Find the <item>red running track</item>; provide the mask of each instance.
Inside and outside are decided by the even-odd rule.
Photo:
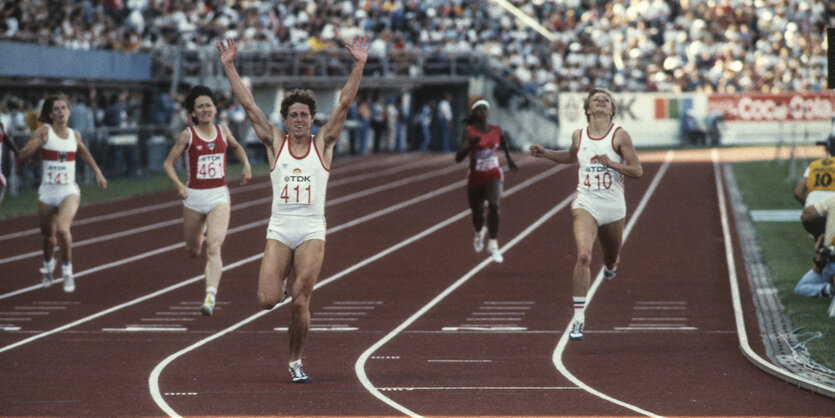
[[[262,312],[255,303],[255,288],[272,193],[265,176],[244,187],[232,186],[233,212],[223,252],[225,267],[215,316],[203,318],[197,309],[203,295],[202,260],[189,260],[182,245],[181,209],[173,191],[82,207],[73,228],[77,292],[64,295],[59,283],[48,289],[39,288],[39,240],[34,216],[0,223],[0,337],[1,415],[788,415],[825,415],[835,410],[834,400],[788,385],[751,366],[739,349],[713,164],[678,151],[664,164],[664,154],[643,153],[644,178],[626,181],[629,229],[617,278],[598,287],[587,311],[586,336],[582,342],[560,343],[571,316],[570,275],[575,252],[567,204],[576,183],[576,169],[518,155],[519,172],[506,174],[500,235],[506,262],[496,265],[471,249],[472,232],[464,191],[465,166],[453,164],[451,155],[414,154],[365,157],[335,161],[329,188],[327,249],[324,267],[312,301],[313,326],[303,358],[312,384],[290,384],[286,373],[288,311],[285,306]],[[745,322],[754,350],[765,357],[739,251],[735,249]],[[596,253],[593,274],[602,263]]]

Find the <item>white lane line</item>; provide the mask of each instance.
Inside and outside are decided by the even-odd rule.
[[[720,175],[719,158],[717,150],[713,148],[711,153],[714,171],[714,177],[717,190],[726,259],[728,270],[736,330],[740,348],[744,356],[754,365],[765,372],[789,382],[826,395],[832,397],[835,393],[835,389],[829,386],[811,380],[778,367],[764,359],[751,348],[748,339],[740,293],[733,246],[732,237],[730,232],[728,212],[726,206],[724,183]]]
[[[435,197],[456,189],[467,182],[462,180],[452,184],[406,201],[353,220],[336,228],[328,229],[327,234],[336,232],[339,227],[346,228],[352,227],[384,215]],[[86,275],[153,256],[186,246],[183,242],[170,245],[123,259],[104,264],[90,269],[74,273],[74,278],[77,279]],[[264,219],[228,229],[227,237],[232,234],[257,227],[266,225],[269,219]],[[43,288],[39,283],[0,295],[0,300]],[[397,188],[415,181],[408,178],[400,181],[388,183],[390,188]],[[61,283],[64,279],[56,277],[53,283]],[[355,199],[343,198],[340,203]],[[326,203],[328,207],[334,203],[330,201]]]
[[[398,181],[388,183],[327,201],[328,206],[347,202],[380,192],[441,175],[461,168],[453,166],[442,170],[435,170],[419,175],[405,178]],[[141,233],[163,228],[183,223],[182,217],[155,223],[75,242],[73,244],[73,248],[78,248],[120,238],[132,236]],[[254,200],[233,204],[231,210],[237,210],[261,204],[266,204],[272,202],[272,197],[265,197]],[[37,250],[0,259],[0,264],[36,257],[42,255],[42,250]],[[57,246],[55,252],[59,252]],[[463,179],[460,183],[466,182]]]
[[[277,305],[271,310],[263,310],[229,327],[191,345],[171,355],[158,364],[152,371],[148,380],[150,393],[157,406],[166,414],[172,417],[180,417],[178,413],[166,403],[159,389],[159,378],[165,367],[179,357],[229,333],[230,333],[288,303],[293,299],[289,299],[283,303]],[[344,270],[324,280],[319,281],[313,288],[317,289],[341,278],[355,271],[411,244],[466,217],[470,214],[470,210],[466,209],[451,217],[423,231]],[[504,196],[508,196],[562,170],[565,166],[557,166],[524,181],[505,191]],[[485,265],[491,262],[491,258],[487,258],[481,263]],[[258,253],[252,259],[258,259],[263,255]]]
[[[512,391],[529,390],[544,390],[548,391],[553,390],[576,390],[581,388],[570,386],[544,386],[540,387],[530,386],[511,386],[507,387],[497,386],[449,387],[440,386],[438,387],[430,387],[387,387],[379,388],[380,391],[394,392],[403,391],[419,391],[423,390],[428,391],[460,391],[464,390],[485,391],[497,391],[508,390]]]
[[[182,206],[182,201],[178,200],[173,200],[166,202],[107,214],[80,219],[73,221],[73,226],[79,226],[102,221],[115,219],[132,216],[166,208]],[[269,181],[253,183],[249,185],[230,188],[230,194],[236,194],[248,191],[272,187]],[[387,165],[379,161],[375,161],[367,164],[353,164],[348,167],[338,169],[340,175],[360,169],[371,168],[381,165]],[[0,241],[36,234],[40,232],[40,228],[32,228],[22,231],[0,235]],[[437,163],[437,159],[429,159],[427,165],[431,165]],[[338,182],[345,179],[336,179],[333,181],[339,185]],[[405,156],[402,158],[414,158],[411,156]],[[267,174],[262,176],[266,178]]]
[[[572,382],[586,391],[598,397],[631,410],[640,414],[656,417],[657,415],[633,405],[619,400],[605,394],[587,385],[575,376],[567,369],[562,361],[562,355],[568,340],[568,336],[571,326],[570,320],[562,335],[553,353],[552,360],[557,370]],[[667,170],[672,160],[674,155],[673,151],[667,151],[664,162],[656,174],[627,225],[623,235],[622,242],[625,243],[630,233]],[[597,289],[601,284],[603,277],[603,269],[602,266],[587,294],[586,299],[586,306],[589,306]]]
[[[183,332],[187,331],[187,328],[180,328],[158,327],[126,327],[124,328],[102,328],[102,331],[107,332]]]
[[[383,395],[380,390],[373,385],[367,376],[365,370],[365,365],[369,357],[381,347],[387,343],[470,279],[492,262],[492,258],[486,258],[480,263],[463,276],[389,333],[361,354],[355,365],[355,371],[361,383],[372,395],[401,413],[414,417],[419,415],[402,405]],[[573,198],[573,194],[565,199],[532,224],[500,249],[502,253],[511,248],[561,210],[566,207]],[[455,330],[471,329],[479,327],[455,327]]]
[[[326,326],[310,326],[309,331],[313,332],[330,331],[343,332],[356,331],[360,329],[357,327],[348,327]],[[272,329],[275,331],[284,332],[288,331],[287,327],[277,327]]]

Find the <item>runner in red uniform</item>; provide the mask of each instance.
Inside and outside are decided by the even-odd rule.
[[[467,195],[472,214],[472,221],[475,229],[474,248],[477,253],[483,250],[485,233],[489,234],[488,250],[495,262],[500,263],[504,260],[498,246],[497,235],[499,224],[499,202],[503,184],[503,176],[498,153],[499,148],[503,149],[509,167],[514,172],[518,169],[511,157],[507,140],[498,126],[488,124],[489,103],[482,99],[473,103],[470,116],[465,120],[467,125],[463,133],[461,142],[455,157],[455,162],[460,162],[469,155]],[[484,201],[488,203],[487,229],[484,228]]]
[[[185,100],[185,107],[191,115],[193,124],[182,131],[163,165],[165,172],[177,188],[178,196],[184,200],[184,232],[186,245],[190,258],[200,257],[205,230],[207,259],[205,267],[206,294],[200,311],[205,315],[212,315],[222,270],[221,248],[228,228],[230,213],[230,200],[226,180],[226,150],[231,150],[243,165],[241,183],[245,184],[251,179],[251,168],[244,150],[225,125],[221,126],[214,123],[217,112],[217,99],[211,90],[204,86],[194,86]],[[185,185],[180,181],[173,164],[184,152],[188,181]]]

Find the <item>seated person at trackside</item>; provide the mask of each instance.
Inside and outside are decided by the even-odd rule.
[[[826,141],[817,143],[826,146],[828,156],[814,161],[809,164],[803,176],[796,185],[793,192],[794,197],[807,208],[829,196],[835,195],[835,159],[835,135],[831,135]],[[817,240],[824,232],[826,221],[825,213],[822,216],[808,221],[801,219],[804,228]]]
[[[833,275],[835,275],[835,241],[835,196],[829,196],[818,202],[805,208],[801,215],[801,222],[806,222],[826,218],[825,233],[817,240],[815,249],[814,266],[800,279],[795,288],[795,293],[801,296],[812,297],[833,297]]]

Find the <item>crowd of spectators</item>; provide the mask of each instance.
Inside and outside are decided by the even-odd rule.
[[[236,38],[244,50],[275,50],[281,48],[315,51],[332,48],[362,33],[373,38],[372,55],[381,56],[397,50],[419,50],[425,52],[481,52],[500,62],[511,80],[529,94],[551,100],[559,91],[582,91],[598,85],[617,91],[656,91],[753,92],[818,91],[826,88],[825,26],[835,26],[835,1],[817,0],[510,0],[555,35],[552,41],[523,25],[492,1],[451,0],[260,0],[75,0],[64,2],[33,0],[22,2],[11,0],[3,3],[0,36],[7,39],[82,49],[105,49],[127,51],[152,51],[172,46],[194,49],[213,46],[216,41],[229,37]]]

